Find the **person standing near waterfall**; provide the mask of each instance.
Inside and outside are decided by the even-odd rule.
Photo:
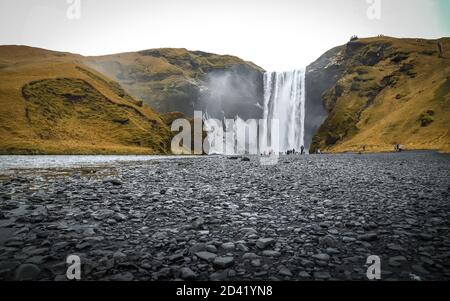
[[[302,144],[301,149],[301,155],[305,154],[304,153],[304,147]]]

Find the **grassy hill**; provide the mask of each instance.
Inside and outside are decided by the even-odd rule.
[[[365,151],[392,151],[394,144],[402,144],[408,149],[432,149],[450,152],[450,38],[435,40],[411,39],[398,39],[387,37],[352,40],[347,45],[334,49],[332,58],[328,58],[329,64],[322,72],[332,72],[339,75],[321,96],[328,115],[313,139],[310,151],[314,152],[318,149],[328,152]]]
[[[0,46],[0,154],[149,154],[169,152],[170,142],[172,134],[160,115],[125,92],[118,83],[93,70],[86,65],[83,57],[75,54],[56,52],[23,46]]]
[[[178,111],[192,117],[194,109],[206,111],[209,104],[214,103],[214,108],[209,107],[210,113],[216,110],[225,113],[226,116],[233,117],[238,113],[248,118],[253,117],[255,111],[260,110],[256,104],[262,102],[262,76],[264,70],[252,63],[233,56],[213,54],[199,51],[191,51],[181,48],[162,48],[134,52],[95,57],[89,57],[85,59],[86,64],[118,82],[131,94],[159,112],[167,112]]]

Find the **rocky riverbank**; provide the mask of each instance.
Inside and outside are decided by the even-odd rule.
[[[64,280],[67,268],[66,257],[73,254],[81,256],[83,280],[366,280],[366,260],[369,255],[381,256],[382,280],[450,280],[450,274],[450,156],[431,153],[406,153],[401,154],[299,156],[281,157],[278,165],[261,167],[257,157],[247,161],[216,156],[140,162],[118,162],[107,166],[61,169],[26,169],[0,174],[0,280],[25,279]]]

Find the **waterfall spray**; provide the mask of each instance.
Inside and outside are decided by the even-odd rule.
[[[204,119],[204,123],[208,129],[209,154],[227,154],[242,153],[250,146],[262,153],[270,153],[274,151],[284,152],[295,149],[298,152],[304,146],[305,98],[305,69],[301,69],[287,72],[268,72],[264,74],[264,95],[263,118],[259,123],[259,138],[257,134],[249,135],[247,142],[242,142],[236,137],[242,137],[245,130],[246,122],[235,116],[233,125],[227,126],[227,120],[222,121],[210,119],[207,114]],[[275,127],[273,121],[277,121]],[[275,149],[272,147],[276,145]]]

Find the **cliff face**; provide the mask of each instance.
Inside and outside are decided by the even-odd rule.
[[[340,64],[341,60],[340,56],[344,46],[340,46],[330,50],[324,54],[317,60],[311,64],[306,69],[306,76],[305,80],[306,92],[306,99],[305,130],[305,147],[309,150],[313,137],[319,128],[328,116],[328,112],[323,101],[322,94],[336,83],[345,71],[344,66]]]
[[[435,40],[411,39],[397,39],[385,37],[356,40],[328,52],[317,61],[308,67],[307,86],[307,116],[317,112],[317,123],[313,119],[308,133],[313,132],[320,119],[324,120],[313,137],[310,152],[320,150],[330,152],[361,151],[381,151],[392,150],[394,144],[402,144],[408,149],[434,149],[450,151],[450,38]]]
[[[147,50],[138,52],[86,58],[87,64],[98,71],[109,76],[120,83],[130,94],[162,113],[178,111],[192,118],[194,110],[200,110],[216,118],[240,116],[245,119],[252,118],[258,118],[262,117],[263,81],[263,71],[260,67],[232,56],[220,55],[197,51],[189,51],[185,49],[171,49],[166,48]]]

